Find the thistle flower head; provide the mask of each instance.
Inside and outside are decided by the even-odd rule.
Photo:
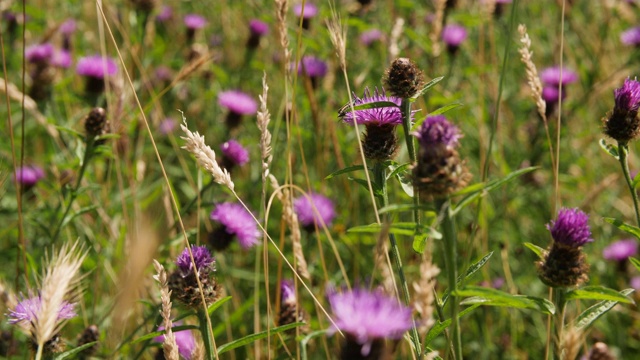
[[[217,205],[211,213],[210,218],[219,223],[224,227],[226,233],[236,236],[241,247],[246,250],[259,243],[259,238],[261,234],[252,216],[241,204],[226,202]]]
[[[159,13],[156,17],[156,21],[161,22],[166,22],[172,19],[173,15],[173,10],[171,6],[167,5],[163,5],[160,9]]]
[[[249,29],[251,33],[255,35],[262,36],[266,35],[269,31],[269,27],[267,23],[257,19],[253,19],[249,21]]]
[[[318,193],[311,192],[307,198],[307,196],[302,196],[294,200],[294,209],[301,224],[305,227],[313,227],[315,223],[319,226],[325,225],[329,227],[336,215],[334,203],[330,199]]]
[[[92,56],[83,57],[79,59],[76,67],[76,71],[79,75],[94,78],[102,79],[108,76],[114,76],[117,72],[117,64],[113,59],[100,56],[101,55],[94,55]]]
[[[294,303],[296,302],[295,291],[294,285],[292,280],[287,279],[283,279],[281,282],[281,287],[280,285],[282,303],[289,303],[293,302]]]
[[[356,124],[375,125],[398,125],[402,124],[402,113],[400,109],[401,99],[393,96],[386,96],[385,91],[379,92],[377,87],[372,95],[367,87],[362,98],[360,98],[353,93],[353,105],[355,106],[379,102],[392,102],[397,106],[390,106],[351,111],[350,106],[345,106],[343,111],[340,115],[345,123],[353,124],[355,120]],[[410,115],[413,119],[414,112]]]
[[[614,111],[629,112],[633,112],[637,113],[640,106],[640,82],[627,78],[624,83],[622,87],[614,90],[615,107]]]
[[[10,310],[8,315],[10,324],[14,324],[23,323],[28,324],[35,323],[37,320],[42,308],[42,299],[40,295],[36,295],[28,298],[24,298],[18,303],[14,309]],[[57,321],[63,321],[77,316],[75,310],[75,304],[63,300],[57,312]]]
[[[632,238],[615,241],[608,246],[604,248],[602,254],[604,259],[608,260],[617,261],[623,261],[630,257],[637,255],[638,251],[638,243],[635,239]]]
[[[296,16],[300,17],[301,16],[305,19],[309,19],[315,17],[318,13],[318,7],[314,4],[308,1],[306,1],[304,5],[304,8],[302,3],[295,4],[293,7],[293,12]]]
[[[433,145],[440,144],[450,147],[457,147],[457,146],[462,135],[458,127],[449,122],[444,115],[438,115],[434,116],[428,116],[422,124],[418,131],[413,134],[415,136],[419,139],[421,146],[426,147]]]
[[[44,178],[45,174],[44,170],[40,167],[35,165],[28,165],[17,168],[14,177],[15,182],[21,184],[26,187],[32,187],[43,178]]]
[[[621,143],[626,143],[637,138],[640,134],[640,120],[638,117],[638,111],[640,107],[640,82],[630,79],[626,79],[622,87],[614,90],[614,98],[615,104],[613,110],[606,115],[603,119],[603,132],[608,136],[616,140]]]
[[[214,269],[215,260],[211,255],[208,249],[204,246],[194,246],[190,249],[193,255],[194,262],[192,262],[188,249],[185,248],[176,260],[176,264],[182,276],[185,277],[194,271],[194,264],[195,262],[195,272],[199,273],[208,272]]]
[[[570,69],[566,68],[561,69],[558,65],[553,67],[545,68],[540,73],[540,78],[543,83],[548,86],[552,87],[565,86],[572,83],[576,82],[579,78],[577,73]]]
[[[234,140],[230,140],[222,144],[221,149],[222,154],[226,161],[231,164],[241,166],[245,164],[249,161],[249,154],[248,150],[243,147],[240,143]]]
[[[447,46],[451,48],[458,48],[466,39],[468,35],[466,28],[463,26],[455,24],[448,24],[443,28],[442,33],[442,39]]]
[[[191,30],[195,30],[200,29],[205,27],[207,23],[207,20],[202,16],[195,14],[187,14],[184,18],[184,23],[187,28]]]
[[[192,359],[193,353],[197,346],[195,338],[191,330],[183,330],[179,331],[173,332],[178,349],[179,354],[185,359],[188,360]],[[165,335],[161,335],[154,338],[153,341],[160,343],[163,343],[165,340]],[[166,328],[163,326],[159,326],[157,330],[162,331]],[[182,322],[177,322],[172,325],[177,326],[182,325]]]
[[[339,330],[353,337],[358,344],[362,345],[361,352],[363,356],[367,356],[371,350],[371,346],[374,341],[386,338],[400,339],[407,330],[412,327],[411,309],[402,305],[394,298],[388,296],[380,290],[369,291],[363,288],[355,288],[350,291],[328,293],[328,299],[332,309],[335,326],[330,330],[334,332]]]
[[[44,43],[42,44],[37,44],[29,46],[25,50],[25,57],[28,62],[33,63],[45,63],[50,61],[53,56],[54,52],[54,46],[50,43]]]
[[[77,22],[73,19],[67,19],[60,25],[59,29],[60,33],[67,37],[70,36],[76,31],[77,27]]]
[[[625,31],[620,35],[620,39],[623,44],[630,46],[639,46],[640,44],[640,26],[636,27],[634,27],[629,29]]]
[[[254,115],[257,111],[258,105],[254,98],[250,96],[250,95],[238,90],[232,90],[219,93],[218,98],[218,104],[226,108],[231,112],[242,115]]]
[[[547,224],[547,228],[550,232],[555,242],[572,247],[580,247],[592,241],[590,228],[588,222],[588,215],[576,208],[572,209],[564,208],[558,211],[557,219]]]
[[[55,49],[53,55],[51,59],[51,64],[56,67],[66,69],[72,66],[72,59],[71,54],[69,51],[62,49]]]
[[[326,62],[316,57],[312,56],[303,56],[300,63],[298,65],[298,75],[306,75],[310,77],[315,78],[323,77],[327,74],[328,70],[328,66]]]
[[[364,45],[367,46],[371,46],[373,43],[382,39],[383,35],[382,31],[378,29],[373,29],[362,32],[359,37],[359,41]]]

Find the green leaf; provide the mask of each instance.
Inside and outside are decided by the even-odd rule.
[[[399,182],[403,191],[410,197],[413,198],[414,196],[414,190],[412,182],[410,177],[404,176],[400,173],[396,173],[396,175],[395,175]]]
[[[443,236],[433,228],[423,225],[416,229],[416,224],[413,222],[395,222],[390,225],[388,229],[389,232],[397,235],[403,235],[412,236],[417,233],[424,233],[435,238],[440,238]],[[379,233],[387,225],[375,223],[353,227],[347,230],[348,233]]]
[[[425,94],[429,89],[444,79],[444,76],[443,76],[432,79],[431,81],[430,81],[420,90],[412,97],[409,99],[412,103],[413,102],[418,98]]]
[[[69,223],[75,218],[79,216],[92,211],[98,208],[98,206],[96,205],[86,207],[82,208],[75,213],[72,214],[67,216],[62,222],[60,226],[61,228],[65,226]]]
[[[619,160],[619,150],[617,146],[616,145],[608,144],[606,143],[605,139],[600,139],[599,144],[602,149],[617,160]]]
[[[451,319],[448,319],[442,322],[439,322],[430,329],[427,334],[424,343],[426,347],[438,336],[446,329],[451,325]],[[468,314],[480,306],[481,305],[477,304],[469,307],[463,310],[458,313],[458,317],[459,319]]]
[[[640,271],[640,260],[637,259],[632,257],[629,257],[629,260],[635,268],[639,271]]]
[[[339,175],[355,171],[361,170],[365,169],[363,165],[354,165],[356,166],[352,166],[338,170],[326,176],[325,179],[330,179],[338,175]]]
[[[386,179],[390,179],[392,177],[405,171],[411,164],[412,163],[407,163],[400,165],[396,166],[392,166],[388,167],[392,170],[386,177]]]
[[[420,210],[428,210],[424,214],[424,218],[429,219],[435,218],[438,214],[432,210],[432,206],[428,204],[421,204],[417,206],[412,203],[410,204],[391,204],[387,206],[383,207],[378,210],[379,214],[398,212],[411,212],[417,209]]]
[[[477,286],[468,286],[456,291],[454,295],[461,297],[470,297],[460,302],[461,305],[472,305],[476,304],[492,306],[504,307],[535,310],[547,314],[555,314],[555,308],[552,302],[546,299],[522,295],[513,295],[496,289]]]
[[[584,329],[591,325],[592,323],[610,310],[619,302],[615,301],[606,300],[598,303],[591,307],[587,309],[578,316],[575,321],[575,327],[578,329]],[[626,296],[632,293],[635,289],[626,289],[619,292],[621,296]]]
[[[544,254],[546,251],[545,249],[538,246],[534,244],[529,242],[525,242],[524,245],[524,246],[528,248],[532,251],[541,259],[543,259],[544,255]]]
[[[241,338],[222,345],[218,347],[218,354],[222,354],[233,349],[247,345],[259,340],[278,333],[292,329],[299,326],[304,325],[304,323],[300,322],[289,324],[273,328],[267,331],[267,330],[249,335]]]
[[[426,248],[426,243],[428,238],[428,234],[417,234],[413,236],[413,241],[412,245],[413,249],[416,253],[423,254]]]
[[[325,334],[330,330],[328,329],[325,329],[321,330],[315,331],[303,337],[300,342],[301,346],[301,354],[302,360],[307,360],[307,346],[308,342],[314,338],[321,336]]]
[[[452,205],[451,214],[454,217],[460,210],[474,201],[478,198],[499,187],[515,179],[520,176],[533,171],[539,167],[529,167],[514,171],[503,178],[494,180],[484,183],[484,185],[470,193],[457,203]],[[460,193],[466,193],[464,188]],[[453,194],[454,196],[458,194]]]
[[[357,183],[364,187],[368,192],[369,190],[369,185],[368,181],[364,179],[358,178],[349,177],[348,179]],[[376,183],[372,181],[371,183],[371,187],[373,190],[374,195],[378,196],[382,196],[382,190]]]
[[[587,299],[596,300],[600,300],[613,301],[625,303],[634,303],[633,300],[623,295],[612,289],[598,286],[589,286],[569,291],[566,295],[566,300]]]
[[[457,280],[457,284],[461,284],[464,281],[468,279],[474,274],[478,271],[486,264],[493,254],[493,250],[480,259],[469,266],[466,271],[464,275],[460,275]],[[449,291],[447,290],[444,295],[442,299],[443,307],[447,301],[449,297]]]
[[[640,228],[630,225],[625,223],[620,220],[613,218],[605,218],[603,219],[607,222],[632,235],[638,239],[640,239]]]
[[[224,303],[228,302],[232,297],[231,296],[227,296],[225,297],[220,299],[215,302],[208,307],[207,311],[210,316],[215,310],[216,310],[221,307]]]
[[[463,104],[461,103],[454,103],[439,108],[430,113],[426,116],[420,119],[415,122],[411,129],[411,133],[417,130],[422,124],[426,119],[427,117],[442,114],[447,112],[458,107],[463,106]]]
[[[54,359],[57,360],[61,360],[73,355],[75,355],[84,350],[88,348],[97,344],[97,341],[93,341],[82,345],[68,351],[66,351],[57,355]]]
[[[349,103],[348,103],[338,110],[338,117],[342,118],[352,111],[364,110],[378,108],[392,107],[399,108],[399,107],[396,103],[389,101],[380,101],[376,102],[366,103],[362,104],[353,106],[353,110]]]

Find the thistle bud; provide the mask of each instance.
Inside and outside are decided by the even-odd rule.
[[[79,347],[88,343],[95,342],[99,340],[99,333],[97,325],[89,325],[83,332],[79,334],[77,341],[77,346]],[[95,353],[98,347],[97,343],[83,350],[78,353],[78,359],[86,359]]]
[[[110,132],[110,126],[109,122],[107,118],[105,109],[98,107],[94,107],[89,113],[86,117],[84,122],[85,124],[85,131],[88,138],[93,138],[97,136],[104,135]]]
[[[407,58],[399,58],[394,61],[386,71],[383,81],[386,89],[395,97],[404,98],[410,98],[416,94],[422,87],[424,83],[424,78],[423,74],[411,60]]]
[[[202,306],[202,299],[198,285],[198,277],[202,286],[204,297],[207,307],[213,303],[221,297],[222,291],[220,286],[213,275],[215,271],[215,261],[205,246],[195,247],[192,248],[194,263],[191,262],[191,258],[187,249],[184,250],[178,258],[176,262],[178,269],[170,275],[168,283],[169,288],[172,292],[172,297],[176,298],[186,306],[191,308],[196,309]]]
[[[616,140],[621,143],[626,143],[637,138],[640,134],[640,120],[638,117],[638,110],[640,106],[640,83],[635,80],[626,79],[624,85],[614,91],[615,105],[613,109],[603,120],[604,127],[603,132],[608,136]]]

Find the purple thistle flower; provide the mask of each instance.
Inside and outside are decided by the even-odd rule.
[[[556,66],[547,68],[541,71],[540,76],[541,81],[543,82],[545,86],[553,87],[564,86],[568,84],[576,82],[578,79],[578,74],[571,70],[572,69],[564,68],[562,70],[562,78],[560,74],[561,70],[559,66]]]
[[[72,66],[72,58],[70,52],[66,50],[62,49],[56,49],[53,54],[53,56],[51,60],[52,65],[57,67],[66,69]]]
[[[210,218],[224,226],[226,233],[236,236],[241,247],[246,250],[259,243],[259,238],[261,233],[258,229],[254,219],[251,215],[241,204],[226,202],[217,205],[211,213]]]
[[[207,20],[202,16],[195,14],[187,14],[184,18],[184,23],[187,28],[191,30],[195,30],[200,29],[205,27],[207,23]]]
[[[234,140],[230,140],[222,144],[221,149],[223,157],[228,160],[230,164],[241,166],[245,164],[249,161],[249,152],[238,142]]]
[[[115,60],[108,58],[103,57],[99,55],[89,56],[80,58],[77,63],[76,70],[79,75],[84,76],[90,77],[98,79],[104,79],[105,76],[112,76],[116,74],[118,69]]]
[[[167,135],[171,133],[175,130],[177,126],[177,122],[172,118],[169,117],[165,119],[159,124],[159,129],[160,133],[166,136]]]
[[[604,259],[608,260],[617,261],[623,261],[630,257],[635,256],[638,252],[638,242],[634,239],[624,239],[612,243],[608,246],[604,248],[602,254]]]
[[[591,237],[591,232],[588,223],[588,215],[576,208],[572,209],[564,208],[558,211],[557,219],[547,224],[547,228],[550,232],[555,242],[572,247],[577,248],[594,241]]]
[[[287,279],[283,279],[281,282],[281,302],[284,303],[296,303],[295,290],[294,285],[292,280]]]
[[[192,246],[191,250],[196,267],[196,271],[199,273],[208,271],[214,268],[215,261],[206,246]],[[182,277],[186,277],[192,272],[193,266],[188,250],[186,247],[176,260],[176,264],[180,271]]]
[[[309,19],[315,17],[318,13],[318,7],[314,4],[307,1],[305,4],[304,8],[303,8],[301,3],[295,4],[293,7],[293,13],[298,17],[303,16],[304,19]]]
[[[368,88],[365,88],[363,97],[360,98],[353,94],[353,106],[378,102],[392,102],[398,106],[394,106],[380,107],[376,108],[351,111],[350,106],[345,107],[341,115],[345,123],[353,124],[354,120],[358,124],[397,125],[402,124],[401,99],[393,96],[387,96],[384,88],[381,94],[376,87],[372,96]],[[412,111],[412,119],[414,113]]]
[[[455,24],[448,24],[443,28],[442,33],[442,38],[444,42],[449,48],[453,49],[457,49],[466,39],[468,35],[467,30],[463,26]]]
[[[336,215],[334,203],[328,198],[318,193],[311,192],[308,197],[304,195],[294,200],[294,209],[298,217],[301,224],[305,227],[313,227],[315,223],[319,226],[325,225],[329,227]]]
[[[298,65],[298,74],[300,75],[304,74],[308,76],[313,78],[324,77],[328,71],[328,67],[327,63],[320,59],[316,57],[312,56],[304,56],[301,61]]]
[[[250,95],[238,90],[232,90],[228,91],[224,91],[218,94],[218,104],[228,109],[229,111],[239,115],[253,115],[257,112],[258,106],[257,102]]]
[[[419,140],[423,147],[428,147],[437,144],[442,144],[453,147],[457,146],[462,135],[458,127],[449,122],[444,115],[438,115],[434,116],[428,116],[422,124],[419,130],[413,133]]]
[[[620,39],[623,44],[630,46],[639,46],[640,44],[640,26],[638,27],[634,27],[629,29],[625,31],[620,35]]]
[[[394,298],[390,297],[379,290],[370,291],[363,288],[356,288],[350,291],[340,292],[332,292],[328,294],[328,299],[332,309],[335,325],[329,330],[335,332],[339,330],[352,336],[362,347],[361,354],[365,356],[369,355],[373,341],[385,338],[400,339],[407,330],[412,327],[411,309],[401,304]]]
[[[157,22],[166,22],[172,19],[173,17],[173,10],[171,6],[167,5],[163,5],[160,11],[156,17]]]
[[[640,291],[640,276],[635,276],[631,278],[630,282],[630,286],[638,291]]]
[[[196,343],[195,338],[191,330],[184,330],[173,332],[175,338],[179,353],[184,359],[189,360],[192,358],[192,354],[196,347]],[[163,343],[166,335],[161,335],[154,338],[153,340],[159,343]],[[166,328],[163,326],[159,326],[157,330],[162,331]],[[177,326],[182,325],[182,322],[177,322],[172,325]]]
[[[542,98],[548,103],[557,103],[559,100],[559,89],[556,87],[544,86],[542,92]],[[566,92],[564,91],[563,90],[562,95],[563,101],[566,97]]]
[[[370,46],[376,41],[378,41],[382,39],[383,33],[378,29],[373,29],[366,31],[362,32],[359,38],[360,42],[364,45],[366,46]]]
[[[257,19],[253,19],[249,21],[249,29],[251,33],[255,35],[262,36],[266,35],[269,31],[269,27],[267,23]]]
[[[640,82],[635,80],[631,80],[627,78],[624,83],[623,86],[615,90],[614,89],[615,107],[614,111],[633,112],[637,112],[640,106]]]
[[[24,297],[16,306],[15,309],[9,311],[8,315],[10,324],[16,324],[21,322],[34,323],[39,315],[42,307],[42,300],[40,295],[25,299]],[[75,304],[63,301],[58,312],[57,320],[59,321],[69,319],[77,316],[75,309]]]
[[[25,50],[25,57],[28,62],[33,63],[44,63],[50,61],[54,53],[54,48],[52,44],[48,43],[44,43],[42,44],[37,44],[29,46]]]
[[[45,174],[44,170],[38,166],[34,165],[28,165],[21,167],[17,168],[14,177],[14,181],[26,187],[32,187],[43,178],[44,178]]]
[[[68,19],[62,23],[59,28],[60,33],[67,37],[71,36],[76,30],[77,28],[77,24],[75,20],[73,19]]]

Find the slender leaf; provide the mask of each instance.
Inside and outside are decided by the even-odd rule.
[[[376,102],[366,103],[362,104],[353,106],[353,110],[352,108],[349,103],[348,103],[338,110],[338,117],[344,117],[349,113],[353,111],[372,109],[377,108],[394,107],[398,108],[399,107],[396,103],[389,101],[380,101]]]
[[[70,223],[73,219],[79,216],[92,211],[98,208],[98,206],[96,205],[91,205],[93,206],[89,206],[82,208],[76,212],[72,214],[67,216],[62,222],[60,226],[63,227]]]
[[[267,331],[267,330],[249,335],[241,338],[219,346],[217,350],[219,355],[236,348],[244,346],[252,343],[256,341],[278,333],[292,329],[299,326],[304,325],[304,323],[300,322],[289,324],[273,328]]]
[[[402,175],[404,174],[398,173],[395,176],[398,180],[400,184],[402,189],[409,197],[413,198],[414,196],[414,190],[412,182],[410,178]]]
[[[208,314],[211,315],[211,314],[225,303],[229,301],[232,297],[231,296],[227,296],[218,300],[209,306],[207,310]]]
[[[438,336],[446,329],[451,325],[451,319],[446,319],[445,321],[439,322],[430,329],[427,334],[424,341],[425,346],[427,346]],[[461,318],[466,315],[470,313],[481,305],[477,304],[469,307],[463,310],[458,313],[458,318]]]
[[[524,246],[528,248],[532,251],[541,259],[543,259],[544,255],[544,254],[546,251],[545,249],[538,246],[534,244],[529,242],[525,242],[524,245]]]
[[[423,214],[425,218],[433,218],[437,216],[437,213],[431,209],[433,208],[428,204],[421,204],[417,206],[412,203],[410,204],[393,204],[383,207],[378,210],[379,214],[398,212],[411,212],[416,209],[421,210],[430,210]]]
[[[457,284],[461,284],[464,281],[468,279],[474,274],[478,271],[486,264],[493,254],[493,250],[480,259],[469,266],[464,274],[459,276],[457,280]],[[447,288],[447,290],[442,298],[443,307],[447,301],[449,297],[449,292]]]
[[[395,166],[390,166],[390,170],[391,168],[392,170],[386,177],[386,179],[390,179],[392,177],[405,171],[411,164],[410,163],[406,163],[401,165]]]
[[[514,171],[503,178],[494,180],[488,182],[482,187],[475,191],[470,193],[466,196],[459,202],[456,204],[452,205],[451,213],[453,217],[463,208],[471,203],[480,197],[497,188],[515,179],[520,176],[533,171],[539,167],[529,167]]]
[[[632,257],[629,257],[629,260],[635,268],[639,271],[640,271],[640,260],[637,259]]]
[[[420,90],[412,97],[410,99],[411,103],[412,102],[416,100],[423,95],[432,87],[444,79],[444,76],[443,76],[432,79],[431,81],[430,81]]]
[[[338,170],[326,176],[325,179],[330,179],[338,175],[339,175],[355,171],[361,170],[365,169],[363,165],[355,165]]]
[[[68,351],[66,351],[57,355],[54,359],[57,360],[61,360],[73,355],[75,355],[84,350],[97,344],[97,341],[93,341],[95,342],[90,342],[77,347]]]
[[[319,336],[326,334],[329,330],[330,329],[325,329],[321,330],[315,331],[303,337],[300,342],[301,346],[301,354],[302,360],[307,360],[307,345],[310,340]]]
[[[367,180],[359,178],[348,177],[348,179],[355,182],[359,184],[363,187],[368,191],[369,191],[369,184]],[[375,196],[382,196],[382,191],[380,187],[374,182],[372,180],[371,185],[372,188]]]
[[[535,310],[547,314],[552,314],[556,312],[553,303],[546,299],[522,295],[513,295],[496,289],[477,286],[468,286],[462,289],[456,290],[455,295],[462,297],[470,297],[461,301],[461,305],[471,305],[478,304],[483,305],[504,307]]]
[[[640,228],[630,225],[625,223],[620,220],[613,218],[605,218],[603,219],[607,222],[632,235],[638,239],[640,239]]]
[[[606,143],[605,139],[600,139],[599,144],[602,149],[617,160],[619,160],[619,150],[617,146],[616,145],[608,144]]]
[[[429,116],[433,116],[445,113],[449,111],[458,107],[463,106],[463,104],[461,103],[454,103],[439,108],[430,113],[426,116],[420,119],[415,122],[411,129],[412,132],[417,130],[422,124]]]
[[[598,286],[589,286],[569,291],[566,295],[567,300],[585,299],[596,300],[600,300],[615,301],[625,303],[634,303],[634,301],[627,297],[612,289]]]
[[[615,301],[605,300],[607,301],[602,301],[587,309],[578,316],[575,321],[575,327],[578,329],[584,329],[588,327],[596,320],[613,308],[619,301]],[[632,293],[635,289],[626,289],[619,292],[622,296],[626,296]]]
[[[405,235],[412,236],[417,233],[426,233],[430,236],[437,238],[441,238],[442,235],[434,229],[425,225],[421,225],[417,230],[415,222],[397,222],[390,225],[388,229],[389,232],[398,235]],[[385,225],[376,223],[371,224],[353,227],[348,229],[347,232],[354,233],[379,233]]]

